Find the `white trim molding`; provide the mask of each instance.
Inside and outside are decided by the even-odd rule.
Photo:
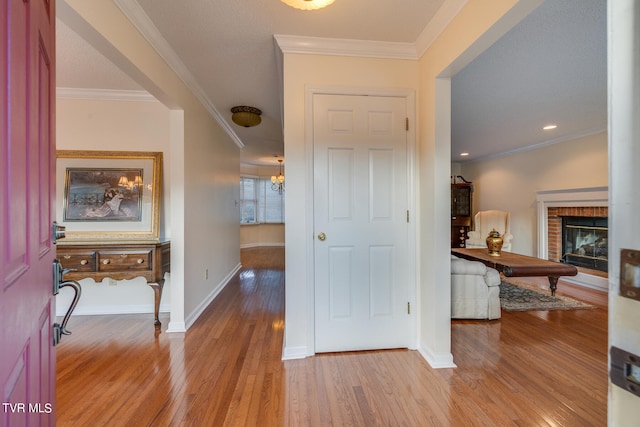
[[[101,89],[79,88],[70,88],[58,87],[56,90],[56,95],[57,99],[80,99],[106,101],[127,101],[150,102],[160,102],[147,91],[135,90],[121,90]]]
[[[307,54],[361,57],[418,60],[415,43],[391,42],[344,39],[337,39],[301,36],[279,35],[274,35],[277,44],[283,53]]]
[[[233,129],[222,116],[188,69],[181,60],[179,56],[172,48],[136,0],[113,0],[117,6],[148,42],[158,53],[191,91],[239,148],[243,148],[244,145]]]
[[[284,35],[274,35],[275,40],[281,51],[285,53],[308,54],[343,56],[413,60],[418,60],[450,23],[466,4],[469,0],[446,0],[414,42],[391,42],[367,40],[341,39]]]
[[[454,362],[452,353],[444,353],[438,354],[433,352],[426,347],[421,346],[418,351],[421,356],[427,361],[431,368],[435,369],[456,368],[457,366]]]

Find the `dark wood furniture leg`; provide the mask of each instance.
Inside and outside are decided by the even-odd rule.
[[[551,292],[552,296],[555,296],[555,293],[557,288],[557,284],[559,277],[557,276],[548,276],[548,278],[550,285]]]
[[[154,293],[154,324],[157,328],[162,324],[159,320],[159,310],[162,293],[165,279],[163,278],[159,280],[158,279],[158,283],[147,283],[153,289]]]

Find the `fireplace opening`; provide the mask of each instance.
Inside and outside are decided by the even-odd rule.
[[[608,272],[608,218],[604,217],[586,217],[562,216],[562,262],[580,267],[598,270],[604,272]]]

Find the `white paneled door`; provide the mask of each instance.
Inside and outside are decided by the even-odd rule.
[[[325,352],[408,347],[409,316],[408,303],[409,299],[407,250],[408,224],[406,98],[399,97],[314,94],[313,101],[315,274],[315,352]]]

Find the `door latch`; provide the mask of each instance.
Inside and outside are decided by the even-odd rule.
[[[58,240],[66,237],[66,228],[67,227],[58,225],[56,221],[54,221],[52,225],[52,240],[54,245]]]
[[[66,329],[67,323],[78,302],[81,295],[81,285],[76,281],[64,281],[63,276],[68,272],[73,270],[71,269],[64,269],[58,259],[54,259],[53,264],[53,295],[57,295],[62,287],[71,287],[75,293],[72,301],[65,315],[61,324],[57,323],[57,322],[53,324],[53,340],[54,346],[60,342],[62,335],[69,335],[72,333]]]

